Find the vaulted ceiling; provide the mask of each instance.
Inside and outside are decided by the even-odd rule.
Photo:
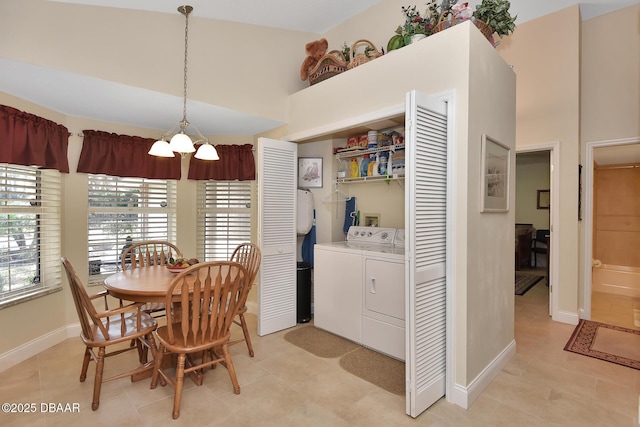
[[[175,111],[176,97],[147,90],[37,66],[0,57],[0,90],[10,94],[65,114],[116,123],[131,124],[154,129],[165,129],[178,118],[179,111]],[[194,7],[193,16],[322,34],[383,0],[233,0],[184,0]],[[191,122],[201,124],[199,117],[214,118],[206,123],[215,123],[215,127],[201,126],[201,131],[208,135],[256,134],[283,124],[276,121],[222,108],[215,105],[189,100],[188,115]],[[179,5],[173,0],[47,0],[89,6],[133,9],[175,14]],[[518,25],[577,3],[572,0],[511,0],[511,13],[517,16]],[[582,18],[586,19],[637,3],[638,1],[595,0],[581,6]],[[167,119],[166,115],[170,110],[172,119]],[[122,99],[138,101],[122,103]],[[136,123],[126,122],[134,117]]]

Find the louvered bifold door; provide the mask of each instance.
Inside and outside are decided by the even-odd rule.
[[[258,243],[261,249],[262,255],[258,287],[258,334],[261,336],[291,327],[296,325],[296,282],[297,272],[296,243],[296,223],[297,145],[291,142],[258,138]]]
[[[406,253],[406,341],[407,345],[406,364],[407,389],[406,410],[409,415],[416,417],[445,394],[446,354],[446,272],[445,268],[446,250],[447,166],[447,128],[446,103],[411,91],[407,96],[406,123],[406,170],[405,201]]]

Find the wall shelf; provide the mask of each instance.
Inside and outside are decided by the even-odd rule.
[[[339,178],[335,181],[339,184],[353,184],[370,182],[387,181],[387,182],[404,180],[405,175],[397,175],[381,176],[371,176],[352,178]]]
[[[335,158],[338,160],[355,157],[363,156],[366,154],[376,154],[382,152],[389,152],[393,153],[404,150],[405,144],[404,143],[400,144],[390,145],[386,146],[373,148],[360,150],[344,151],[335,153]]]

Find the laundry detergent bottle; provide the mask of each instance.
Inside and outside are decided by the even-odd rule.
[[[356,178],[360,176],[359,166],[358,162],[356,158],[352,158],[350,162],[350,173],[349,177],[352,178]]]
[[[371,160],[369,156],[369,154],[365,154],[363,159],[361,160],[360,167],[360,176],[363,177],[369,176],[368,175],[369,164]]]

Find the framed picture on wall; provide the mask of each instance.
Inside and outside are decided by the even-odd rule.
[[[323,157],[300,157],[298,160],[298,188],[306,189],[311,188],[322,188],[323,186],[322,179]]]
[[[544,190],[537,190],[537,209],[550,209],[550,192],[549,188]]]
[[[481,199],[481,212],[508,212],[509,208],[509,196],[510,154],[510,149],[505,145],[486,135],[482,135],[481,168],[482,173],[481,180],[481,186],[482,190]]]

